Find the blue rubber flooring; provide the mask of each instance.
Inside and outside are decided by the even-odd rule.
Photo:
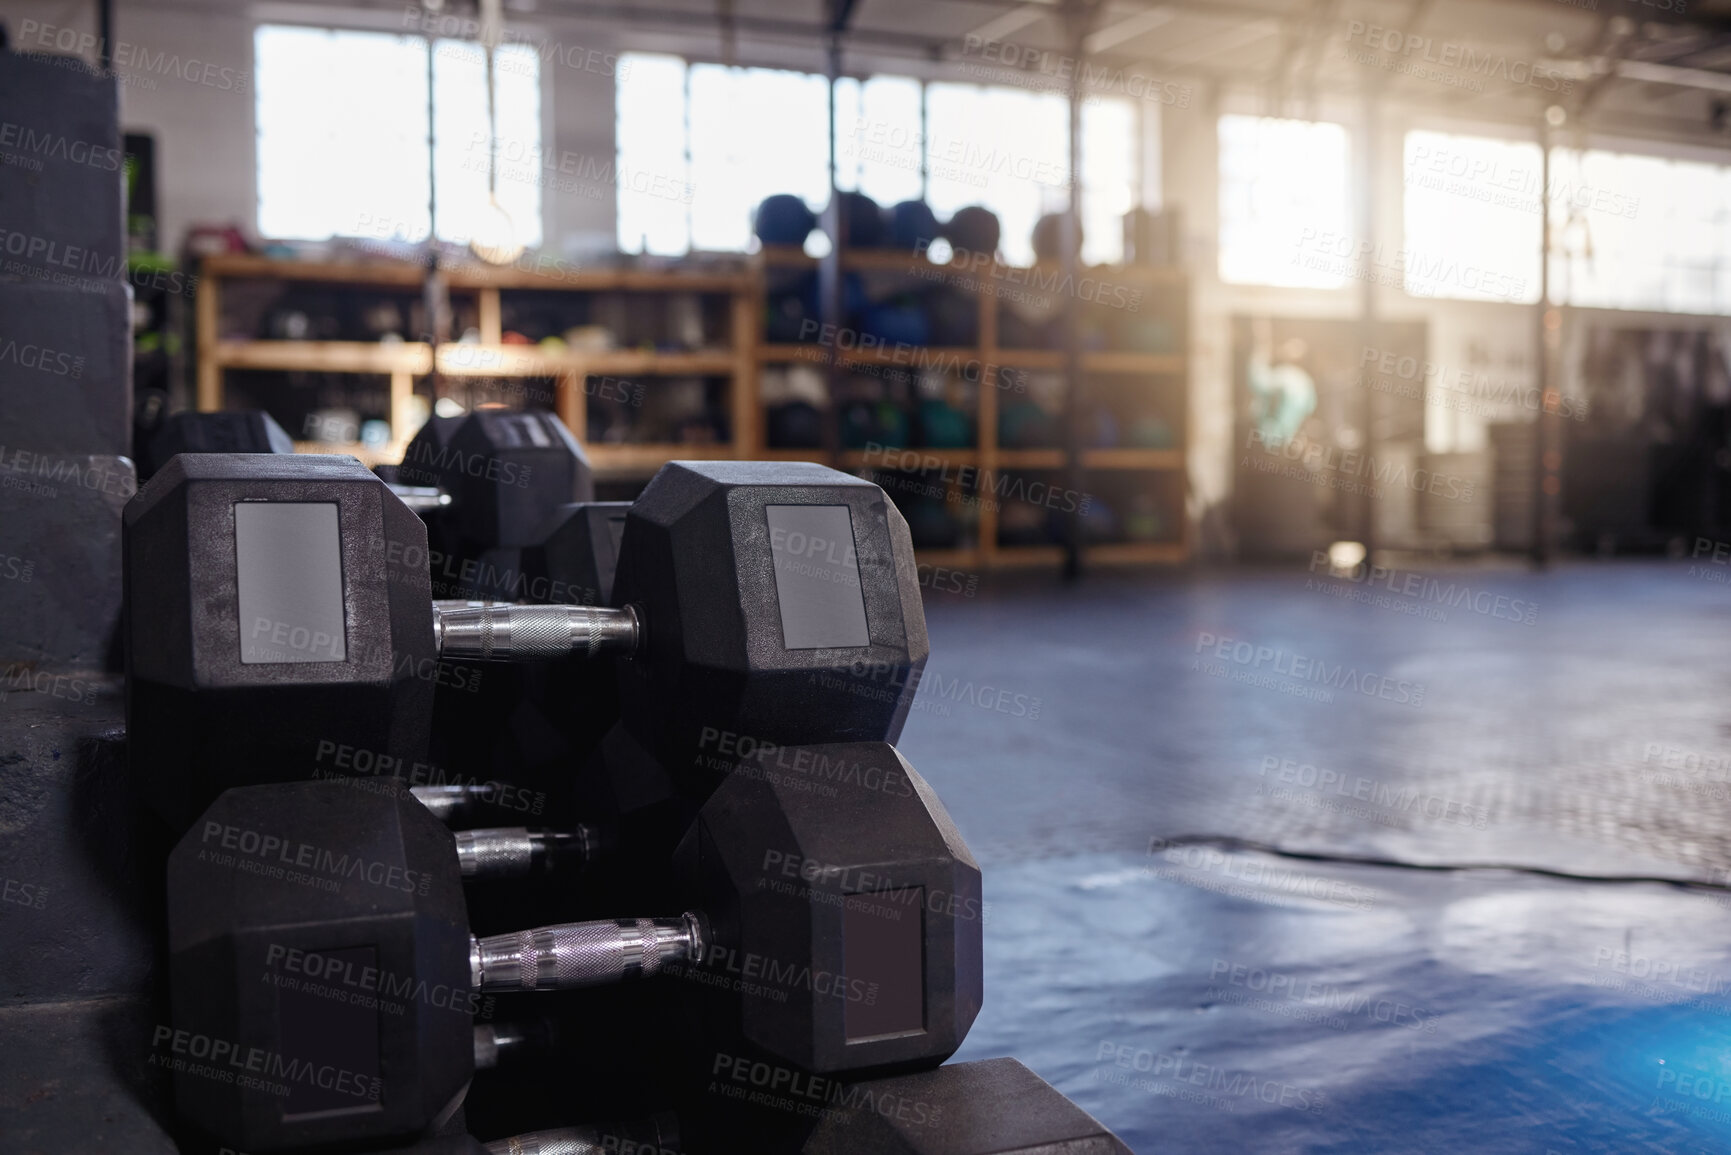
[[[1075,588],[1035,574],[983,582],[975,596],[928,600],[932,658],[901,747],[942,796],[985,869],[987,1002],[958,1060],[1015,1054],[1141,1151],[1719,1152],[1731,1149],[1731,891],[1721,890],[1731,859],[1731,567],[1678,562],[1572,563],[1542,574],[1517,564],[1405,566],[1371,584],[1299,570],[1093,574]],[[1254,845],[1189,841],[1190,836],[1228,836]],[[1330,861],[1338,855],[1411,865]]]

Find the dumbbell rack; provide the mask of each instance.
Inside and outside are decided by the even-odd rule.
[[[585,445],[597,474],[646,477],[670,459],[695,456],[746,459],[754,455],[756,375],[753,279],[746,272],[693,272],[600,268],[544,273],[471,265],[444,271],[452,294],[474,296],[479,319],[480,345],[442,344],[438,354],[439,373],[452,377],[551,378],[557,382],[555,412],[578,435],[585,429],[585,379],[600,376],[717,376],[731,379],[731,442],[696,447],[673,444]],[[395,290],[419,290],[425,274],[421,266],[403,261],[333,262],[293,261],[230,253],[203,259],[197,302],[197,408],[203,412],[223,409],[225,370],[277,370],[386,375],[390,380],[391,445],[381,450],[297,441],[297,451],[354,453],[370,465],[397,462],[415,429],[410,409],[416,378],[430,373],[432,352],[425,342],[293,340],[224,340],[221,335],[222,295],[225,282],[292,281]],[[729,295],[730,345],[698,351],[582,350],[547,351],[535,346],[503,344],[500,291],[516,289],[588,293],[708,293]]]
[[[1188,560],[1193,526],[1184,505],[1188,486],[1189,279],[1181,268],[1124,266],[1087,271],[1115,282],[1179,296],[1184,302],[1177,324],[1186,351],[1169,353],[1104,350],[1083,353],[1083,372],[1141,381],[1178,402],[1172,418],[1180,433],[1178,449],[1124,447],[1083,449],[1080,465],[1088,477],[1136,475],[1141,485],[1175,484],[1177,535],[1173,540],[1086,545],[1083,559],[1089,563],[1172,564]],[[1039,471],[1059,475],[1072,464],[1064,448],[1020,449],[998,445],[998,388],[980,387],[974,448],[908,448],[933,468],[972,469],[989,484],[1004,471]],[[962,272],[958,278],[971,283],[979,308],[979,340],[976,346],[927,348],[936,358],[976,359],[982,364],[1010,369],[1062,372],[1064,354],[1058,349],[1010,348],[1000,346],[997,299],[987,286],[1026,282],[1029,271],[999,264],[992,268]],[[998,542],[998,508],[992,500],[979,502],[976,544],[970,548],[918,551],[921,562],[967,569],[1063,565],[1066,553],[1061,545],[1011,545]],[[943,267],[916,253],[881,250],[844,250],[840,260],[844,272],[907,274],[927,283]],[[759,404],[751,417],[759,458],[816,461],[849,471],[884,466],[862,450],[840,450],[833,458],[820,449],[768,447],[766,410]],[[792,246],[764,246],[753,261],[759,320],[767,303],[766,275],[770,269],[818,268],[819,260]],[[760,343],[754,347],[757,365],[826,364],[824,345]],[[842,366],[906,365],[907,349],[834,351]],[[1058,266],[1039,266],[1040,273],[1061,277]]]

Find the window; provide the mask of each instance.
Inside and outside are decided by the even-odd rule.
[[[1536,303],[1540,289],[1542,153],[1537,143],[1415,131],[1407,133],[1404,145],[1404,237],[1399,271],[1406,291],[1415,296]]]
[[[1555,228],[1551,270],[1553,299],[1581,306],[1694,313],[1731,313],[1731,168],[1704,163],[1608,152],[1554,149],[1551,192]]]
[[[852,78],[841,78],[837,84],[838,186],[845,190],[862,192],[883,206],[922,197],[921,112],[921,85],[916,79],[893,76],[875,76],[862,83]]]
[[[828,198],[827,84],[822,77],[795,72],[761,69],[731,69],[713,64],[690,67],[688,113],[691,199],[690,210],[690,246],[698,249],[742,251],[750,245],[754,206],[771,193],[789,192],[818,207]]]
[[[618,82],[618,162],[621,173],[644,173],[641,189],[621,183],[617,240],[622,251],[676,255],[690,248],[741,251],[752,248],[751,213],[766,195],[791,192],[819,212],[828,199],[828,81],[819,75],[685,63],[676,57],[632,54],[622,58]],[[1063,96],[1014,88],[935,83],[925,87],[923,132],[921,82],[905,76],[875,76],[863,82],[845,77],[836,86],[837,186],[865,193],[885,207],[923,195],[941,220],[967,205],[983,205],[1000,216],[1003,257],[1018,265],[1032,262],[1031,230],[1040,215],[1066,207],[1068,194],[1068,111]],[[1099,99],[1083,106],[1083,259],[1104,264],[1122,256],[1121,216],[1135,204],[1139,158],[1137,112],[1132,101]],[[655,188],[685,188],[684,198],[656,195]]]
[[[1553,239],[1550,293],[1552,301],[1580,306],[1699,314],[1731,312],[1731,168],[1704,163],[1606,151],[1553,148],[1548,196]],[[1533,303],[1539,299],[1542,170],[1539,144],[1414,131],[1406,136],[1405,211],[1408,292],[1423,295]]]
[[[364,236],[421,242],[428,234],[427,70],[429,43],[423,38],[262,24],[255,33],[258,229],[267,238],[317,240],[340,236]],[[540,164],[520,162],[540,155],[539,59],[531,46],[507,45],[494,57],[498,140],[488,134],[484,51],[471,41],[433,41],[438,236],[462,243],[488,224],[488,151],[498,152],[497,200],[509,216],[516,242],[538,245],[542,238]]]
[[[1339,288],[1347,285],[1359,257],[1352,230],[1348,137],[1341,124],[1228,115],[1219,120],[1219,276],[1225,282],[1292,287]]]

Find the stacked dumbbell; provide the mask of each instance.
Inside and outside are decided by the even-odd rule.
[[[212,1084],[201,1074],[176,1075],[183,1116],[229,1144],[259,1151],[401,1139],[450,1128],[473,1075],[507,1053],[533,1053],[469,1104],[483,1134],[665,1106],[629,1097],[642,1084],[675,1094],[693,1150],[799,1149],[927,1151],[993,1151],[1047,1124],[1017,1114],[1029,1091],[999,1091],[1000,1141],[944,1128],[913,1135],[830,1103],[765,1106],[725,1092],[731,1075],[837,1088],[879,1088],[887,1073],[931,1067],[959,1046],[980,1003],[980,874],[938,800],[894,749],[926,656],[925,630],[906,527],[877,487],[815,465],[678,463],[663,470],[633,506],[559,503],[512,561],[551,589],[594,591],[596,604],[509,605],[433,597],[423,524],[376,478],[341,458],[179,457],[127,511],[129,710],[136,778],[184,838],[171,859],[169,897],[174,1029],[291,1073],[342,1071],[343,1079]],[[437,671],[452,658],[490,672],[506,661],[527,663],[521,703],[545,719],[611,721],[605,687],[616,685],[619,719],[587,764],[562,766],[562,787],[530,807],[479,768],[427,764]],[[414,495],[432,521],[475,504],[450,478],[441,493]],[[559,827],[448,830],[528,809]],[[569,1132],[522,1136],[510,1150],[583,1150]],[[605,993],[538,994],[661,975]],[[448,462],[463,427],[434,430]]]

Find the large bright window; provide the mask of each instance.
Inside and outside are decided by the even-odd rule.
[[[673,56],[631,55],[621,60],[617,99],[620,172],[645,171],[663,178],[640,189],[621,186],[617,241],[623,251],[676,255],[692,248],[742,252],[752,247],[751,214],[765,195],[791,192],[819,212],[828,197],[828,85],[821,75],[686,63]],[[837,185],[864,193],[885,206],[923,196],[942,220],[966,205],[984,205],[1000,217],[1003,258],[1020,265],[1033,261],[1031,231],[1041,214],[1063,210],[1068,200],[1068,118],[1063,96],[1015,88],[933,83],[922,92],[919,80],[878,75],[864,82],[844,78],[836,86]],[[1102,264],[1122,258],[1121,216],[1136,203],[1140,158],[1138,112],[1131,101],[1094,100],[1083,107],[1083,259]],[[654,188],[685,187],[683,199],[654,194]]]
[[[836,86],[838,141],[837,183],[843,190],[862,192],[883,206],[921,197],[921,88],[917,79],[895,76],[875,76],[862,83],[851,78],[842,78]]]
[[[1552,236],[1550,296],[1553,302],[1592,307],[1702,314],[1731,312],[1731,168],[1706,163],[1603,151],[1553,148],[1548,196]],[[1532,303],[1538,301],[1543,174],[1539,144],[1415,131],[1406,136],[1405,238],[1408,292],[1422,295]]]
[[[1724,166],[1630,154],[1557,149],[1553,151],[1552,206],[1557,229],[1551,264],[1552,297],[1575,305],[1691,313],[1731,313],[1731,170]]]
[[[1225,282],[1292,287],[1336,288],[1345,286],[1364,261],[1352,232],[1349,144],[1345,127],[1335,124],[1226,114],[1219,120],[1219,276]]]
[[[1542,151],[1536,143],[1419,131],[1406,134],[1404,150],[1404,242],[1401,247],[1401,282],[1408,293],[1417,296],[1532,303],[1539,299]]]
[[[539,58],[531,46],[507,45],[495,57],[497,141],[488,133],[485,55],[471,42],[331,30],[262,24],[255,33],[257,141],[258,230],[266,238],[320,240],[342,235],[424,241],[429,230],[427,52],[433,53],[438,236],[462,243],[488,225],[488,151],[498,151],[497,200],[510,219],[516,242],[534,246],[542,240]]]

